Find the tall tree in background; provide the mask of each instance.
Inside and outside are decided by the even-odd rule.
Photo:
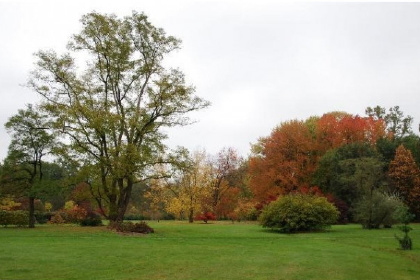
[[[386,123],[387,137],[378,140],[377,144],[377,148],[384,158],[387,163],[391,162],[395,156],[396,150],[401,144],[406,148],[410,150],[417,163],[420,164],[420,137],[412,132],[412,126],[413,118],[409,115],[405,116],[405,114],[400,110],[399,106],[396,106],[389,108],[388,113],[384,107],[377,106],[375,107],[367,107],[365,113],[369,116],[377,120],[382,120]]]
[[[210,182],[212,193],[212,202],[211,202],[213,210],[217,216],[223,216],[226,212],[226,204],[230,204],[228,198],[229,197],[236,196],[232,194],[240,190],[234,190],[235,186],[231,186],[229,183],[228,177],[233,174],[234,171],[239,168],[239,165],[241,160],[236,151],[232,148],[224,148],[218,153],[216,157],[212,159],[210,163],[211,173],[211,182]]]
[[[293,121],[285,122],[273,130],[270,136],[266,138],[260,139],[259,143],[254,146],[254,154],[250,159],[249,166],[250,182],[250,187],[258,201],[262,201],[297,189],[301,186],[308,183],[311,175],[315,169],[316,157],[314,150],[314,140],[308,127],[303,121],[294,120]]]
[[[316,149],[321,153],[325,153],[327,150],[338,147],[341,143],[342,140],[337,138],[337,134],[339,121],[350,114],[343,112],[331,112],[325,114],[321,117],[316,120],[313,130],[314,136],[316,139],[317,145]]]
[[[410,115],[406,116],[404,114],[400,109],[398,105],[390,108],[388,113],[386,113],[386,109],[379,106],[373,107],[366,107],[365,113],[369,116],[378,120],[381,119],[385,121],[387,129],[391,136],[395,138],[401,138],[405,136],[410,135],[412,131],[411,127],[413,119]]]
[[[390,162],[389,170],[388,174],[395,191],[399,194],[405,203],[409,206],[411,211],[416,214],[417,218],[420,216],[420,171],[412,156],[411,152],[402,145],[400,145],[397,149],[394,160]]]
[[[366,171],[371,174],[378,173],[369,177],[369,180],[379,179],[383,177],[379,172],[380,161],[379,154],[375,151],[374,147],[366,143],[352,143],[338,148],[327,151],[320,159],[313,177],[313,183],[321,188],[324,193],[329,193],[345,201],[347,205],[351,206],[354,202],[358,200],[362,189],[366,189],[368,187],[362,187],[368,179],[363,179],[366,174],[362,173],[366,164]],[[367,185],[377,185],[372,183]]]
[[[68,45],[69,53],[60,56],[52,51],[41,51],[37,53],[37,68],[33,73],[29,85],[43,97],[43,109],[53,118],[55,130],[63,137],[61,153],[69,160],[75,160],[88,170],[89,182],[96,185],[96,194],[99,205],[110,221],[121,222],[127,207],[134,183],[154,176],[152,167],[156,164],[171,161],[163,156],[166,148],[162,140],[166,138],[162,128],[189,124],[186,113],[206,107],[209,103],[194,95],[194,88],[185,84],[184,73],[174,69],[166,70],[162,63],[165,56],[180,47],[180,40],[166,35],[163,30],[152,25],[144,14],[135,13],[121,20],[114,15],[104,15],[93,12],[82,17],[81,22],[83,27],[80,33],[73,36]],[[75,57],[89,57],[88,63],[82,63],[78,69]],[[78,56],[80,52],[85,56]]]
[[[371,117],[366,117],[354,116],[341,112],[325,113],[318,121],[316,127],[316,133],[317,149],[319,154],[323,155],[327,150],[337,148],[341,146],[357,142],[368,143],[372,145],[375,145],[377,141],[385,136],[385,123],[380,119],[375,119]]]
[[[49,151],[52,148],[54,136],[48,132],[47,121],[47,116],[40,113],[31,105],[27,105],[28,108],[19,110],[17,114],[11,117],[5,125],[12,138],[7,157],[4,165],[2,177],[2,192],[8,192],[14,195],[23,195],[29,197],[29,228],[35,227],[35,218],[34,214],[35,208],[35,199],[37,195],[37,191],[36,186],[39,185],[43,177],[43,158]]]
[[[207,161],[207,154],[203,151],[195,151],[190,158],[190,162],[186,168],[182,168],[172,183],[166,186],[172,191],[173,195],[172,199],[170,199],[166,208],[168,212],[172,213],[179,218],[182,218],[183,214],[186,214],[190,223],[194,222],[194,217],[201,212],[207,212],[211,206],[206,203],[212,195],[212,191],[210,185],[210,168]]]

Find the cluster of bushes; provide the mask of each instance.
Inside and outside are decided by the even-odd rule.
[[[9,196],[7,196],[0,199],[0,225],[6,226],[8,225],[25,226],[29,226],[29,199],[25,198],[16,199],[16,200]],[[35,219],[37,223],[42,224],[47,223],[51,217],[51,214],[45,211],[47,206],[49,206],[47,202],[45,207],[41,200],[37,199],[34,201],[35,215]]]
[[[56,212],[51,218],[50,223],[55,224],[72,223],[76,223],[82,226],[98,226],[102,225],[102,220],[100,215],[90,210],[85,209],[76,205],[69,209]]]
[[[115,223],[110,223],[109,228],[118,231],[116,232],[131,233],[140,233],[145,234],[154,233],[154,230],[147,223],[143,221],[135,223],[134,223],[130,221],[129,222]]]
[[[29,222],[29,213],[26,211],[19,210],[15,211],[12,211],[0,210],[0,225],[4,225],[2,226],[6,227],[9,225],[13,225],[21,227],[24,226],[28,226]]]
[[[100,215],[91,208],[90,203],[83,203],[77,204],[73,201],[67,201],[63,209],[54,212],[50,212],[52,207],[50,203],[43,204],[41,200],[37,199],[35,202],[35,219],[36,223],[41,224],[50,223],[54,224],[75,223],[85,226],[97,226],[102,225],[102,220]],[[21,199],[16,202],[12,197],[6,197],[1,199],[0,200],[0,225],[6,226],[10,225],[23,226],[29,226],[29,203],[28,199]]]

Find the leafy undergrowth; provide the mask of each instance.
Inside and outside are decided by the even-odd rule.
[[[328,232],[297,234],[279,234],[251,223],[215,222],[209,226],[199,223],[189,224],[185,222],[161,222],[149,222],[156,233],[140,237],[135,235],[122,236],[104,227],[93,228],[74,226],[57,226],[51,225],[39,226],[33,230],[22,228],[0,228],[0,279],[205,279],[420,279],[420,234],[420,224],[413,225],[414,230],[410,233],[415,246],[411,252],[398,249],[398,242],[393,238],[398,229],[364,230],[358,225],[334,226]]]

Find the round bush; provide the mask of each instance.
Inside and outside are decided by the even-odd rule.
[[[307,194],[287,194],[289,195],[282,196],[265,207],[262,212],[259,219],[263,227],[271,228],[288,233],[321,230],[335,223],[339,217],[339,213],[335,206],[329,202],[323,197]]]

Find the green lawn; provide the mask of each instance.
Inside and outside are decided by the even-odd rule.
[[[84,228],[76,226],[57,226],[51,225],[39,226],[35,229],[19,228],[0,228],[0,279],[242,279],[370,279],[420,279],[420,224],[415,225],[411,235],[413,239],[414,251],[400,251],[393,235],[399,231],[395,229],[363,230],[358,225],[334,226],[329,232],[291,235],[274,233],[255,224],[218,222],[209,225],[198,223],[190,225],[185,222],[149,222],[157,233],[146,236],[122,236],[109,231],[105,227],[95,228]]]

